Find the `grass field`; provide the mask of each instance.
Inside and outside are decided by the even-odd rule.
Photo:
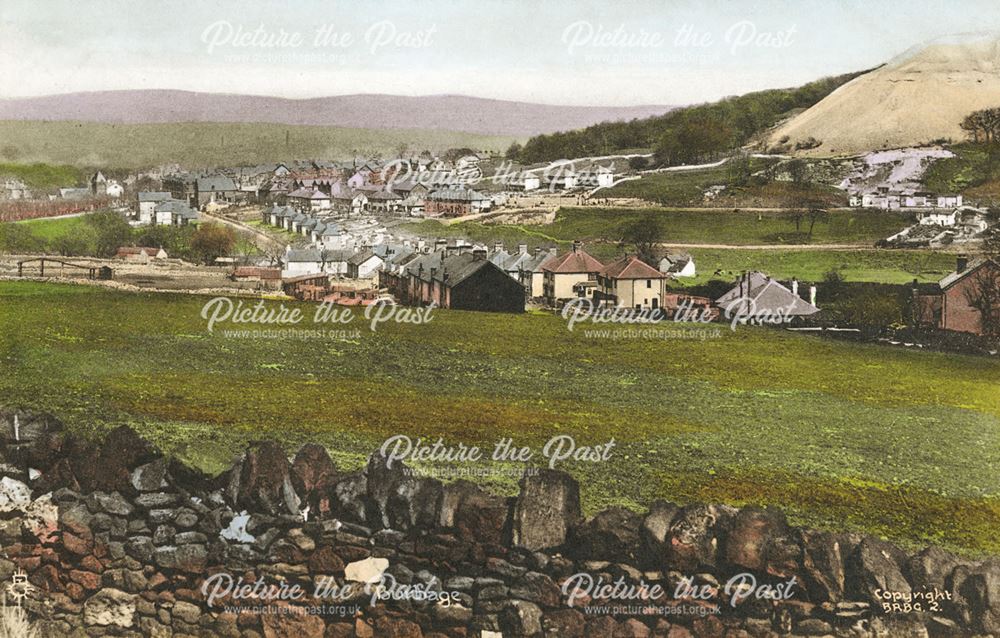
[[[249,164],[270,161],[286,161],[293,158],[335,158],[352,157],[359,153],[393,153],[402,145],[421,150],[442,151],[452,147],[468,147],[480,150],[504,150],[513,142],[514,138],[445,131],[400,129],[386,130],[248,123],[106,124],[87,122],[0,121],[0,136],[5,146],[14,149],[19,162],[43,162],[89,167],[140,168],[175,162],[182,158],[186,168]]]
[[[199,314],[206,298],[117,292],[103,289],[22,282],[0,282],[0,389],[6,403],[50,409],[82,433],[96,434],[122,422],[131,424],[169,451],[208,470],[221,470],[248,439],[273,438],[291,449],[310,439],[325,444],[342,467],[356,467],[383,439],[399,433],[490,447],[503,435],[536,450],[554,434],[572,433],[581,446],[617,441],[609,464],[563,464],[582,480],[585,506],[590,512],[613,503],[639,508],[657,496],[683,502],[708,500],[783,507],[795,522],[836,529],[866,530],[909,545],[932,541],[971,554],[1000,551],[1000,438],[1000,363],[994,360],[851,344],[764,329],[723,330],[717,339],[618,339],[567,331],[561,319],[547,314],[501,315],[439,311],[423,326],[386,324],[373,334],[359,320],[360,338],[265,339],[209,334]],[[495,478],[497,489],[514,490],[514,478]]]
[[[47,241],[51,241],[77,232],[86,225],[85,215],[72,217],[46,218],[14,222],[29,228],[37,238]]]
[[[832,211],[827,222],[820,221],[815,224],[811,240],[807,235],[809,220],[803,220],[797,233],[795,223],[783,212],[742,212],[699,210],[577,208],[567,207],[559,209],[553,224],[525,226],[485,224],[478,222],[462,222],[446,226],[435,220],[428,220],[407,224],[403,228],[423,236],[467,237],[481,242],[496,237],[514,244],[521,242],[535,243],[542,242],[570,243],[574,240],[616,242],[623,238],[627,225],[653,217],[658,218],[663,231],[659,241],[674,243],[745,245],[776,244],[835,244],[856,243],[872,245],[878,240],[895,233],[912,222],[910,215],[898,212]]]
[[[703,283],[711,279],[734,280],[737,273],[747,270],[760,270],[780,279],[795,277],[802,281],[819,282],[830,270],[837,270],[846,281],[906,284],[915,279],[924,283],[936,282],[955,269],[955,256],[934,251],[908,250],[773,250],[707,249],[689,249],[697,268],[697,277],[680,280],[684,283]],[[715,271],[722,271],[722,276],[715,275]]]
[[[599,191],[596,197],[626,197],[642,199],[666,206],[710,206],[726,208],[738,207],[761,208],[794,206],[796,201],[804,195],[814,196],[826,202],[831,207],[847,205],[847,198],[843,191],[823,185],[808,185],[797,187],[788,182],[774,182],[767,184],[755,184],[739,187],[729,187],[709,203],[704,202],[704,192],[709,186],[729,183],[729,168],[725,165],[703,169],[645,174],[641,179],[623,182],[612,188]],[[761,171],[772,159],[752,159],[751,171]]]

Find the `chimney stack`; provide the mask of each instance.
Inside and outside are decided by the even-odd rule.
[[[580,251],[582,247],[582,242],[578,240],[575,240],[572,245],[572,249],[574,253],[580,252]]]
[[[816,305],[816,295],[817,289],[815,285],[809,287],[810,304],[814,306]]]
[[[518,253],[521,254],[527,254],[528,250],[528,248],[527,244],[521,243],[522,244],[518,244]]]
[[[798,296],[798,287],[799,283],[797,280],[797,278],[793,278],[792,282],[791,283],[791,291],[793,295]]]
[[[503,242],[498,240],[494,242],[494,253],[498,253],[504,250],[504,246]]]
[[[487,255],[487,251],[483,248],[478,248],[472,251],[473,257],[473,261],[481,261],[485,260]]]
[[[968,255],[962,254],[957,257],[956,262],[956,272],[960,273],[965,271],[968,266]]]

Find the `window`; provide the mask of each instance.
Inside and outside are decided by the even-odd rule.
[[[652,287],[651,282],[651,280],[647,279],[646,284],[647,288],[651,288]]]

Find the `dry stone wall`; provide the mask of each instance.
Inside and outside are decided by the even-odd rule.
[[[706,504],[682,506],[658,500],[643,513],[614,508],[583,518],[577,482],[566,473],[545,470],[524,477],[517,497],[499,497],[463,480],[448,484],[414,475],[398,462],[390,468],[375,454],[361,471],[342,472],[319,445],[304,445],[291,459],[276,443],[254,442],[227,473],[209,477],[165,456],[128,428],[118,428],[97,445],[70,434],[50,415],[2,409],[0,425],[0,582],[13,583],[43,636],[194,636],[234,638],[445,638],[575,637],[942,636],[1000,635],[1000,560],[965,561],[935,547],[911,554],[877,538],[794,528],[777,511]]]

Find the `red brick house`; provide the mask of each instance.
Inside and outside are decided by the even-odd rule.
[[[985,330],[978,300],[987,297],[995,318],[1000,312],[1000,301],[995,294],[1000,288],[1000,263],[994,258],[980,258],[971,263],[964,256],[958,258],[956,271],[943,278],[939,283],[928,286],[915,287],[914,302],[915,320],[919,325],[938,329],[983,335]]]

